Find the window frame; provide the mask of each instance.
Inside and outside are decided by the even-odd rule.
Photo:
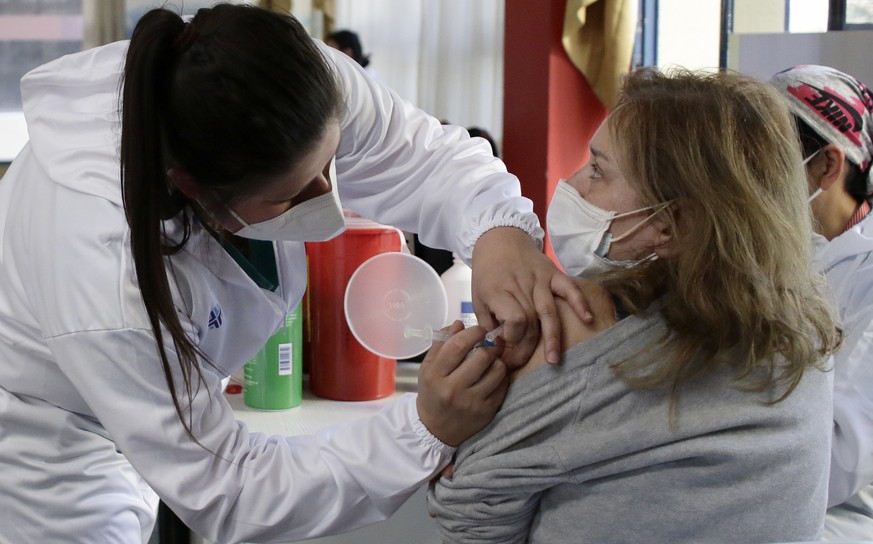
[[[637,29],[637,33],[634,45],[632,61],[632,66],[636,68],[644,66],[657,66],[658,15],[658,0],[639,0],[639,5]]]
[[[873,29],[873,20],[869,23],[849,23],[847,20],[848,11],[847,6],[847,0],[829,0],[828,31],[858,30],[868,30]]]

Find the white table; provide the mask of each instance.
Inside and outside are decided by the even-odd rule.
[[[304,390],[303,403],[298,407],[288,410],[274,412],[253,410],[244,405],[242,393],[227,397],[235,412],[238,420],[245,422],[251,430],[288,436],[311,434],[329,426],[365,417],[381,408],[403,393],[416,390],[418,363],[398,363],[396,394],[392,397],[373,401],[357,402],[340,402],[319,398]],[[346,534],[309,540],[305,542],[316,544],[436,544],[441,543],[434,521],[427,515],[425,499],[425,487],[421,488],[389,519]],[[205,542],[195,537],[192,542]]]

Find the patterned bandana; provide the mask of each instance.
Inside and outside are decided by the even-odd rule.
[[[790,110],[811,127],[828,142],[839,145],[848,159],[868,174],[868,193],[873,192],[873,184],[870,179],[868,169],[873,159],[873,98],[865,85],[849,75],[829,67],[814,65],[800,65],[776,74],[770,81],[788,101]]]

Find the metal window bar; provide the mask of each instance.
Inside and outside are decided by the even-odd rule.
[[[658,10],[658,0],[639,0],[639,16],[633,54],[632,66],[635,68],[643,66],[653,66],[657,65]]]
[[[719,43],[719,70],[726,70],[728,61],[728,42],[730,35],[733,31],[734,5],[734,0],[721,0],[720,40]]]

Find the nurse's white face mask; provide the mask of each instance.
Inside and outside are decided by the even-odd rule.
[[[623,240],[635,232],[659,212],[668,206],[670,202],[621,213],[604,210],[587,201],[570,185],[564,180],[559,180],[557,187],[547,212],[547,226],[551,243],[557,259],[568,275],[583,277],[591,277],[610,268],[619,267],[629,268],[658,257],[653,253],[640,260],[611,260],[607,256],[611,243]],[[608,230],[614,220],[643,212],[648,210],[655,210],[634,226],[615,238]]]
[[[267,241],[291,241],[308,242],[326,241],[333,238],[345,230],[345,221],[340,200],[336,188],[335,159],[330,163],[329,174],[331,188],[329,192],[296,205],[278,216],[262,222],[248,224],[231,209],[227,210],[244,227],[233,234],[245,238]]]

